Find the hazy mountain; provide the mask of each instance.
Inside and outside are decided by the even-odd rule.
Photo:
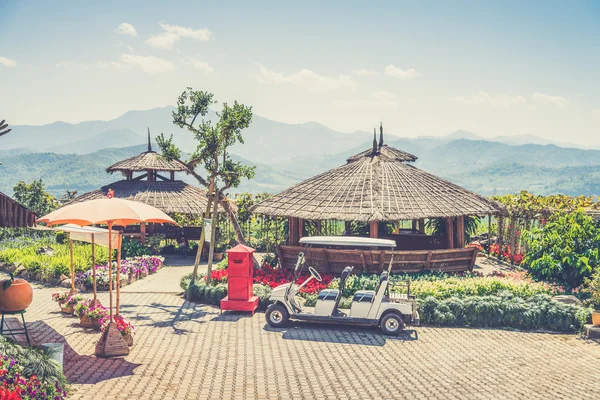
[[[460,130],[443,137],[403,138],[386,133],[384,139],[387,144],[416,155],[418,159],[414,165],[485,195],[518,191],[524,189],[543,194],[554,193],[600,195],[600,151],[561,146],[531,135],[507,136],[485,139],[474,133]],[[73,124],[59,122],[38,127],[26,126],[13,126],[13,132],[0,139],[0,190],[11,195],[13,186],[20,180],[30,181],[42,177],[53,194],[60,196],[67,190],[77,189],[81,193],[121,179],[120,175],[111,176],[104,171],[111,164],[146,150],[146,133],[149,125],[153,137],[161,132],[168,134],[173,133],[175,142],[185,151],[193,151],[195,144],[189,132],[173,126],[171,120],[172,106],[144,111],[131,111],[111,121],[92,121]],[[256,179],[244,183],[235,191],[278,192],[302,180],[345,163],[348,157],[372,146],[372,132],[340,133],[315,122],[287,124],[255,116],[251,127],[244,131],[245,144],[234,146],[232,157],[256,168]],[[177,177],[195,185],[194,180],[182,173]],[[216,120],[212,110],[206,118]],[[522,141],[533,141],[538,143],[519,143]]]

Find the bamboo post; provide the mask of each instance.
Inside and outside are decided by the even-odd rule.
[[[119,232],[117,244],[118,242],[117,255],[117,261],[116,284],[116,315],[119,315],[120,301],[120,288],[121,284],[120,280],[121,264],[121,254],[122,236]]]
[[[457,244],[457,248],[461,248],[465,247],[465,237],[464,220],[464,216],[458,216],[456,220],[456,232]]]
[[[141,242],[143,244],[145,244],[146,238],[146,224],[145,222],[141,222],[140,226]]]
[[[70,262],[71,282],[71,287],[70,294],[75,294],[76,292],[74,281],[75,281],[74,261],[73,248],[73,242],[69,237]]]
[[[423,218],[422,218],[418,220],[418,230],[420,234],[424,234],[425,232],[425,222]]]
[[[98,304],[97,295],[97,284],[96,275],[97,273],[96,268],[95,247],[95,234],[91,233],[91,241],[92,249],[91,247],[93,278],[93,305],[97,305]],[[111,240],[110,236],[108,240]]]

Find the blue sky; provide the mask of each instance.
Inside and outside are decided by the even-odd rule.
[[[339,131],[369,130],[382,119],[389,131],[401,136],[440,135],[462,128],[484,136],[534,134],[553,140],[600,145],[600,2],[399,2],[247,2],[117,1],[89,2],[0,0],[0,112],[11,124],[42,124],[59,120],[74,122],[95,119],[112,119],[131,109],[146,109],[175,103],[178,94],[187,86],[212,91],[220,101],[238,100],[253,106],[257,115],[290,123],[317,121]]]

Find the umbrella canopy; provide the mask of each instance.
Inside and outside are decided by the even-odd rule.
[[[109,233],[108,229],[90,226],[81,226],[73,224],[65,224],[67,225],[56,226],[49,228],[44,228],[57,231],[68,232],[71,240],[80,241],[90,243],[94,242],[94,243],[105,247],[109,247],[108,239],[109,237]],[[112,248],[116,248],[118,245],[118,240],[119,232],[113,231],[112,234]]]
[[[100,224],[124,226],[143,222],[148,223],[167,223],[178,225],[175,221],[166,214],[156,208],[143,203],[127,200],[115,198],[103,198],[67,205],[37,220],[37,222],[42,222],[48,225],[69,224],[75,224],[81,226],[96,224]]]

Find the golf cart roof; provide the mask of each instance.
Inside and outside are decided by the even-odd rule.
[[[339,246],[366,247],[396,247],[396,243],[394,240],[348,236],[315,236],[313,237],[304,237],[299,240],[300,244],[307,245]]]

